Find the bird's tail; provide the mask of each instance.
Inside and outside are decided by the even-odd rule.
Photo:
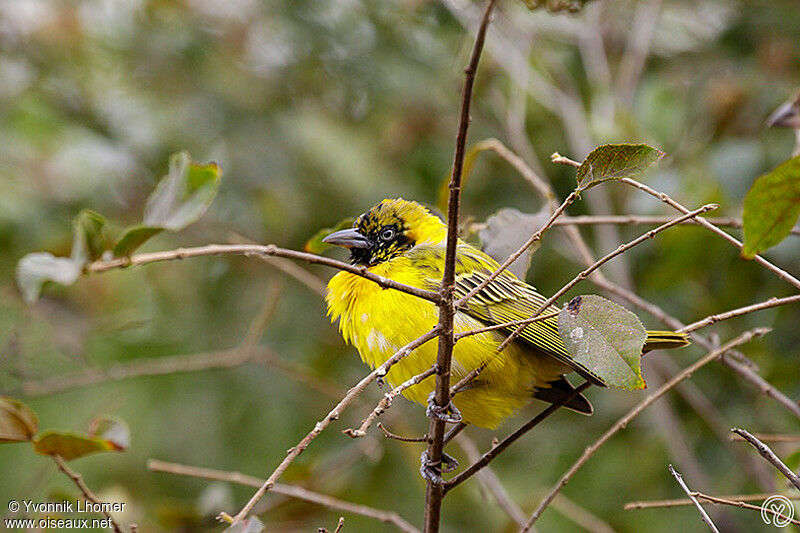
[[[646,353],[653,350],[678,348],[686,346],[690,344],[687,334],[670,331],[647,331],[647,337],[642,352]]]

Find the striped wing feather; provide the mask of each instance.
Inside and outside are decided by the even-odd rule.
[[[468,301],[467,307],[461,311],[488,325],[493,325],[530,318],[548,300],[532,287],[509,273],[503,272]],[[557,316],[532,323],[525,328],[518,338],[537,352],[543,353],[574,369],[581,376],[599,386],[606,386],[603,380],[581,364],[573,360],[559,335]],[[497,267],[496,262],[478,250],[467,245],[459,247],[459,259],[457,267],[455,292],[457,299],[465,295],[486,280]],[[550,313],[560,311],[558,307],[551,305],[542,313]],[[502,330],[510,333],[518,327],[513,326]],[[475,268],[479,264],[482,268]]]

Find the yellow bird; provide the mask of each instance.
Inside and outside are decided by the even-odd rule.
[[[495,350],[515,327],[463,337],[454,347],[451,381],[455,383],[476,368],[487,365],[468,388],[454,396],[453,403],[467,423],[492,429],[534,398],[553,403],[574,390],[564,375],[572,370],[597,385],[604,386],[603,380],[571,358],[559,336],[557,317],[530,324],[502,353]],[[434,291],[439,289],[443,273],[447,227],[443,222],[418,203],[401,199],[386,199],[363,214],[354,222],[353,228],[329,234],[323,241],[350,249],[352,264],[366,266],[371,272],[407,285]],[[431,330],[438,322],[438,307],[431,302],[397,290],[385,289],[362,277],[343,271],[330,279],[326,300],[331,321],[338,320],[343,339],[357,348],[363,361],[373,368],[379,366],[403,346]],[[505,270],[456,313],[453,325],[456,333],[530,317],[546,299],[532,287]],[[487,278],[499,266],[495,259],[459,239],[456,258],[456,298],[463,296]],[[432,367],[437,357],[437,342],[428,342],[395,365],[384,378],[394,387]],[[649,332],[644,350],[685,346],[688,342],[685,335],[672,332]],[[425,406],[435,385],[431,378],[403,391],[405,397]],[[579,395],[564,405],[580,413],[592,414],[592,406],[584,396]],[[553,305],[544,312],[559,311]]]

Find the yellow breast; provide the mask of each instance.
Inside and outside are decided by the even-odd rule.
[[[339,319],[339,328],[345,340],[357,348],[363,361],[373,368],[379,366],[406,344],[431,330],[438,323],[438,308],[430,302],[395,290],[385,289],[366,279],[346,272],[340,272],[330,280],[327,297],[328,313],[333,321]],[[531,388],[556,378],[564,371],[562,366],[546,358],[533,355],[524,346],[514,343],[498,355],[495,350],[505,336],[494,331],[467,337],[458,342],[454,350],[451,381],[454,383],[486,362],[487,366],[472,388],[457,395],[453,400],[468,423],[484,427],[494,427],[531,399]],[[429,369],[436,362],[437,342],[433,340],[420,347],[392,368],[386,376],[387,382],[395,386]],[[429,289],[420,269],[413,268],[406,256],[370,268],[372,272],[411,286]],[[404,397],[424,405],[436,384],[432,377],[404,391]],[[454,329],[457,333],[485,326],[468,315],[458,312],[455,319]]]

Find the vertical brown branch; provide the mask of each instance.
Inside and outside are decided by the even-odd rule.
[[[444,408],[450,404],[450,370],[454,343],[453,322],[455,312],[454,295],[455,266],[462,177],[466,142],[470,121],[470,110],[473,86],[491,15],[496,0],[488,0],[475,41],[469,62],[466,68],[461,103],[459,127],[457,136],[452,174],[449,186],[448,221],[445,262],[441,288],[441,300],[439,304],[439,325],[441,332],[439,340],[437,360],[438,371],[436,376],[435,403]],[[444,493],[442,484],[428,480],[426,491],[424,529],[426,533],[438,532],[442,501]],[[431,420],[429,432],[431,439],[427,452],[427,458],[433,465],[442,461],[445,422],[435,418]]]

